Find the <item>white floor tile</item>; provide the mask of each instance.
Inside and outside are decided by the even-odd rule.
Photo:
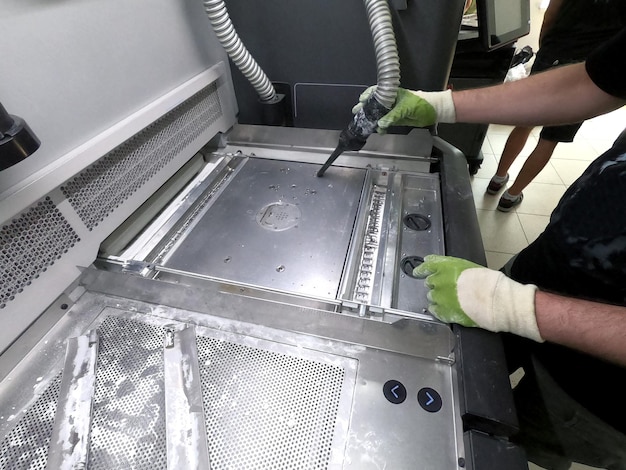
[[[490,124],[488,128],[488,134],[502,134],[508,136],[512,130],[513,130],[514,126],[504,125],[494,124]]]
[[[561,184],[562,180],[554,167],[549,161],[548,163],[540,173],[534,178],[533,182],[539,183],[556,184]]]
[[[549,161],[544,168],[531,182],[535,182],[553,184],[563,184],[562,180],[550,161]],[[528,157],[520,155],[514,162],[509,170],[510,180],[508,185],[511,186],[517,177]]]
[[[596,147],[591,144],[588,139],[583,139],[577,137],[574,142],[568,143],[559,143],[554,150],[552,157],[552,161],[557,159],[574,160],[581,160],[586,162],[590,162],[594,160],[602,153],[596,149]]]
[[[515,254],[527,246],[528,243],[517,214],[513,212],[507,213],[489,210],[477,210],[477,214],[484,247],[486,251]]]
[[[607,139],[594,138],[590,139],[585,139],[594,149],[599,156],[611,148],[614,142],[614,139]]]
[[[551,163],[565,185],[569,186],[586,170],[590,163],[586,161],[553,159]]]
[[[578,463],[573,463],[571,467],[570,466],[570,470],[595,470],[598,468],[596,467],[592,467]]]
[[[533,242],[545,229],[550,219],[550,216],[537,215],[518,213],[519,219],[529,244]]]
[[[587,138],[605,138],[614,140],[619,135],[626,125],[626,107],[623,107],[610,113],[605,114],[586,121],[583,124],[577,135]]]
[[[552,212],[566,190],[565,186],[561,184],[554,184],[534,183],[529,184],[523,192],[524,196],[524,201],[514,210],[520,214],[527,214],[549,216]]]

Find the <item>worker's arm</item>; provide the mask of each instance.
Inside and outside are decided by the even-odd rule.
[[[614,110],[625,104],[626,100],[618,98],[606,93],[596,86],[587,73],[584,62],[556,68],[530,76],[524,79],[488,87],[457,91],[425,92],[400,89],[394,108],[378,121],[378,131],[384,133],[388,127],[397,125],[404,126],[427,127],[438,122],[451,123],[457,122],[498,124],[528,126],[565,124],[582,121]],[[361,104],[354,107],[356,111],[374,90],[373,86],[361,95]]]
[[[593,355],[626,367],[626,307],[617,306],[578,299],[537,291],[535,298],[535,309],[538,326],[542,337],[547,341],[555,343]]]
[[[498,271],[492,270],[462,259],[447,256],[429,255],[422,264],[413,270],[416,277],[425,278],[425,284],[428,288],[429,310],[435,317],[447,323],[456,323],[470,327],[479,327],[496,332],[508,332],[540,342],[548,341],[568,347],[626,367],[626,307],[617,306],[578,299],[542,292],[533,285],[525,285],[514,281]]]
[[[524,79],[490,87],[452,92],[456,117],[456,121],[470,123],[485,123],[515,125],[549,125],[579,122],[614,110],[625,104],[625,100],[609,95],[596,86],[587,74],[584,62],[553,69],[542,73],[532,75]]]

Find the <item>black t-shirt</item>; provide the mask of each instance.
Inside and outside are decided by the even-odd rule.
[[[624,63],[623,61],[626,57],[626,28],[623,28],[619,33],[593,51],[588,57],[586,63],[586,70],[593,82],[600,88],[607,93],[620,98],[626,99],[626,82],[624,74]]]
[[[520,282],[537,284],[541,289],[566,295],[622,305],[626,305],[626,131],[610,149],[593,162],[576,182],[570,186],[553,212],[548,226],[538,238],[518,255],[511,269],[511,276]],[[544,365],[566,392],[596,415],[622,432],[626,433],[626,403],[621,383],[626,383],[626,369],[555,344],[529,342],[525,344]],[[594,51],[587,60],[586,68],[593,81],[603,90],[618,97],[626,97],[626,84],[622,74],[616,73],[626,54],[626,28],[607,44]]]
[[[600,44],[609,39],[618,32],[626,25],[626,0],[566,0],[560,6],[553,24],[542,39],[538,55],[570,62],[574,60],[584,60],[590,52]]]

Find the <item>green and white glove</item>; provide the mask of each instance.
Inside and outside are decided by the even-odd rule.
[[[415,91],[399,88],[394,106],[389,113],[379,119],[377,132],[384,134],[390,126],[400,126],[427,127],[438,122],[449,123],[456,123],[456,113],[451,90],[432,92]],[[359,103],[351,110],[355,115],[375,90],[377,86],[372,86],[365,90],[359,97]]]
[[[446,323],[456,323],[469,327],[478,327],[495,332],[510,332],[540,342],[544,341],[540,334],[535,314],[535,295],[537,287],[531,284],[525,285],[514,281],[501,272],[489,269],[466,260],[447,256],[428,255],[422,264],[416,267],[413,272],[416,277],[425,278],[425,284],[428,288],[429,311],[437,318]]]

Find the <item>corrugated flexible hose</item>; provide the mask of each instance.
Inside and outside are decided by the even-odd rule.
[[[364,0],[366,10],[374,44],[378,74],[377,81],[377,88],[374,94],[375,99],[386,108],[391,109],[395,101],[400,82],[400,66],[396,43],[389,6],[386,0]],[[244,45],[234,28],[223,0],[203,0],[206,13],[220,42],[231,59],[256,90],[261,100],[265,102],[271,102],[276,100],[276,92],[269,79]]]
[[[386,108],[391,109],[395,102],[398,89],[400,85],[400,64],[392,22],[391,14],[387,0],[364,0],[375,49],[378,77],[377,87],[374,93],[376,100]]]
[[[262,102],[271,102],[276,101],[277,97],[276,91],[269,79],[244,45],[237,33],[229,17],[225,4],[223,0],[204,0],[204,5],[206,13],[221,44],[233,62],[252,85],[258,94]]]

